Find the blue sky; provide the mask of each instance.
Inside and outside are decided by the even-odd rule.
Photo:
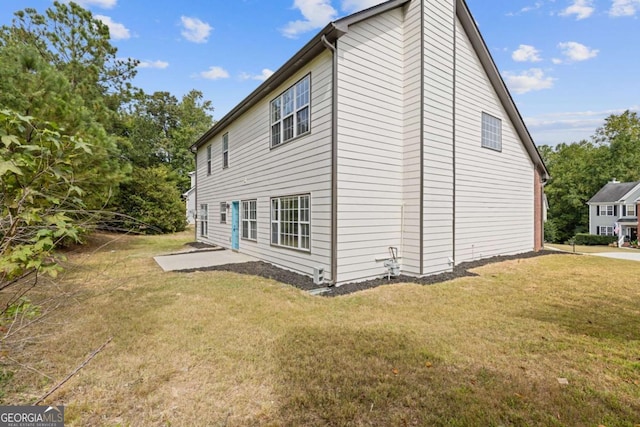
[[[590,137],[608,115],[627,110],[640,111],[640,0],[466,0],[497,64],[537,145],[571,142]],[[148,92],[164,90],[180,96],[192,89],[200,90],[215,106],[214,118],[219,119],[238,103],[330,21],[381,2],[377,0],[196,0],[177,2],[173,0],[79,0],[109,27],[120,57],[132,57],[142,61],[135,84]],[[52,0],[0,0],[0,24],[10,24],[14,10],[33,7],[42,12],[52,4]]]

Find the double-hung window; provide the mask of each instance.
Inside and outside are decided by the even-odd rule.
[[[220,205],[220,223],[222,224],[226,224],[227,220],[227,215],[226,202],[221,202]]]
[[[603,205],[599,207],[599,215],[602,216],[615,216],[615,210],[613,205]]]
[[[201,204],[200,207],[200,214],[199,218],[200,226],[200,236],[205,237],[208,235],[208,205],[206,204]]]
[[[229,166],[229,137],[228,133],[225,133],[222,138],[222,152],[223,168],[228,168]]]
[[[482,126],[481,146],[487,148],[498,151],[502,151],[502,122],[500,119],[483,112],[482,115]]]
[[[626,216],[632,217],[636,216],[636,205],[632,205],[627,205],[626,208]]]
[[[271,199],[271,243],[280,246],[309,251],[310,247],[310,195],[297,195],[274,198]]]
[[[599,226],[600,235],[605,236],[613,236],[614,234],[614,227],[612,226],[601,226],[600,228]]]
[[[271,146],[274,147],[309,132],[310,128],[310,75],[307,75],[271,102],[270,111],[271,139]]]
[[[250,240],[257,240],[257,200],[249,200],[247,201],[242,201],[242,238]]]
[[[212,171],[212,147],[213,146],[209,145],[206,147],[207,165],[207,175],[211,175]]]

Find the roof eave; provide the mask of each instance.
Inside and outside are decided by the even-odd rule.
[[[342,35],[341,30],[336,27],[334,23],[330,23],[312,39],[290,59],[222,118],[218,121],[191,146],[190,150],[194,152],[214,135],[254,105],[265,96],[280,85],[294,74],[303,66],[309,62],[325,49],[322,39],[324,37],[331,42]]]
[[[326,26],[288,61],[283,65],[271,76],[242,101],[221,119],[217,122],[190,147],[191,151],[195,151],[223,128],[253,106],[265,96],[293,75],[325,49],[323,38],[332,43],[347,32],[349,26],[403,5],[412,0],[390,0],[383,3],[345,17],[330,23]]]
[[[480,61],[505,109],[515,127],[517,132],[524,144],[529,155],[536,167],[540,170],[543,181],[549,180],[549,172],[525,124],[523,119],[514,102],[504,82],[489,50],[473,18],[469,9],[464,0],[456,0],[457,4],[456,11],[463,27],[480,60]]]

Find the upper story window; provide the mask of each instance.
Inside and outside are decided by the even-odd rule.
[[[310,128],[310,75],[307,75],[275,99],[271,101],[270,110],[271,140],[271,146],[274,147],[309,132]]]
[[[614,206],[612,205],[601,205],[603,206],[599,206],[599,210],[598,215],[601,216],[614,216],[616,215]]]
[[[482,129],[481,146],[498,151],[502,151],[502,122],[500,119],[483,112],[482,115]]]
[[[636,216],[636,205],[626,205],[626,216]]]
[[[213,146],[209,145],[206,147],[207,163],[207,175],[211,175],[212,171],[212,147]]]
[[[222,146],[223,144],[222,152],[223,168],[228,168],[229,166],[229,136],[226,132],[223,136],[223,141]]]

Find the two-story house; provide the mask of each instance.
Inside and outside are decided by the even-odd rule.
[[[587,203],[589,207],[589,233],[597,235],[619,236],[619,243],[637,239],[638,221],[638,205],[640,201],[640,181],[634,182],[627,182],[621,183],[614,179],[602,187]]]
[[[326,282],[337,285],[386,275],[390,248],[396,248],[402,274],[420,276],[449,271],[459,262],[540,249],[542,244],[543,184],[549,175],[464,0],[392,0],[328,24],[284,65],[209,130],[191,148],[196,152],[197,240],[233,249],[308,276],[324,270]]]

